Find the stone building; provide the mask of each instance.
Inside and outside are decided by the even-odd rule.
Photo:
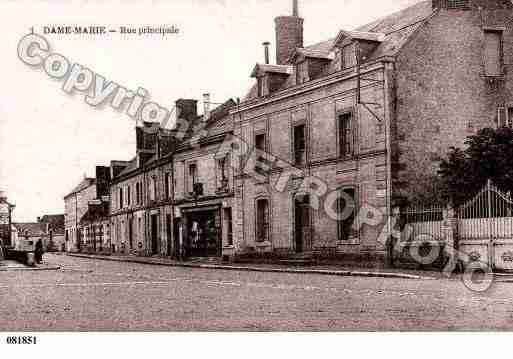
[[[0,238],[1,244],[9,247],[14,240],[13,236],[16,235],[16,231],[12,225],[12,213],[15,207],[16,206],[8,202],[7,196],[4,191],[0,191]]]
[[[64,197],[65,207],[65,218],[64,225],[65,229],[64,238],[66,251],[71,252],[86,250],[91,250],[95,252],[97,248],[109,250],[111,246],[110,241],[110,223],[108,215],[108,210],[110,201],[109,194],[111,175],[111,171],[114,171],[116,167],[114,162],[111,168],[98,166],[96,169],[96,178],[90,178],[85,177],[71,192]]]
[[[210,109],[210,100],[209,95],[205,95],[204,100],[205,107],[203,116],[192,116],[197,118],[192,127],[200,129],[184,139],[177,147],[173,156],[175,182],[173,203],[175,210],[174,229],[175,248],[183,250],[181,254],[190,257],[212,257],[231,256],[234,252],[234,245],[232,221],[233,220],[234,178],[231,151],[219,151],[223,142],[233,133],[233,117],[228,113],[236,104],[233,100],[229,100],[212,111]],[[198,112],[192,105],[193,112]]]
[[[136,128],[136,155],[130,162],[116,162],[118,169],[114,171],[110,184],[111,207],[109,213],[112,230],[112,251],[116,253],[152,256],[153,255],[171,256],[173,248],[172,243],[173,218],[172,199],[173,187],[172,152],[174,151],[176,139],[171,131],[161,128],[158,123],[144,123]],[[178,100],[177,105],[177,111],[184,117],[188,116],[183,110],[183,105],[187,100]]]
[[[513,59],[511,24],[513,6],[510,1],[425,1],[352,31],[343,29],[331,40],[307,46],[303,42],[303,20],[299,17],[298,2],[294,0],[293,15],[276,18],[276,64],[270,64],[267,48],[264,62],[256,65],[251,74],[256,84],[237,109],[233,110],[235,135],[253,148],[267,152],[270,156],[257,155],[266,170],[264,176],[254,176],[253,163],[237,176],[235,201],[243,217],[235,223],[234,235],[242,252],[265,252],[287,256],[303,253],[325,257],[380,259],[386,254],[384,243],[377,240],[385,224],[369,226],[364,218],[359,223],[358,208],[370,207],[388,216],[393,207],[423,192],[433,182],[440,159],[453,146],[462,146],[466,137],[481,128],[510,124],[513,113],[509,67]],[[352,215],[338,217],[347,210]],[[336,207],[335,216],[328,208]]]

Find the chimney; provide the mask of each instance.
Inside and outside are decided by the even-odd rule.
[[[293,7],[292,16],[280,16],[275,19],[276,31],[276,60],[278,65],[283,65],[288,63],[288,61],[296,50],[303,47],[303,27],[304,19],[299,17],[299,9],[298,0],[293,0]]]
[[[203,96],[204,112],[204,120],[205,122],[209,120],[210,116],[210,95],[209,93],[205,93]]]
[[[265,64],[269,64],[270,62],[269,47],[270,43],[269,42],[265,42],[263,43],[265,54]]]
[[[176,117],[179,119],[183,119],[188,121],[192,121],[196,119],[198,115],[197,112],[197,100],[189,99],[180,99],[175,102],[177,114]]]
[[[293,0],[293,17],[299,17],[299,11],[298,0]]]

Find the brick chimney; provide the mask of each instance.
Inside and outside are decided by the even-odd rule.
[[[293,0],[293,7],[292,16],[280,16],[275,19],[276,31],[276,60],[278,65],[282,65],[287,64],[289,60],[297,48],[303,48],[303,27],[304,19],[299,16],[299,9],[298,0]]]
[[[175,102],[176,108],[176,117],[177,121],[176,128],[174,131],[176,138],[180,141],[185,137],[191,134],[196,121],[198,117],[198,108],[197,110],[198,101],[191,99],[180,99]]]

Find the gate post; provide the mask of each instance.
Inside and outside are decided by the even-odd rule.
[[[445,245],[445,252],[447,255],[449,261],[453,261],[453,263],[457,263],[454,261],[457,260],[457,237],[456,239],[457,231],[457,218],[453,206],[449,205],[443,210],[443,230]]]

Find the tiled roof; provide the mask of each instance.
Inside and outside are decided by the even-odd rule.
[[[352,34],[356,37],[369,36],[370,33],[384,34],[386,37],[377,39],[382,42],[372,54],[370,59],[385,56],[395,56],[400,50],[412,33],[421,26],[423,20],[430,16],[433,12],[431,0],[424,1],[360,27],[352,31],[347,31],[347,33]],[[306,47],[306,49],[329,53],[335,44],[335,39],[331,39],[326,41]],[[381,37],[381,35],[376,36]]]
[[[423,21],[433,14],[432,0],[424,1],[360,27],[352,31],[344,31],[356,38],[362,38],[376,40],[380,43],[368,58],[369,62],[384,56],[396,56],[410,37],[423,23]],[[337,38],[333,38],[328,40],[307,46],[300,50],[312,54],[328,57],[334,46]],[[257,97],[257,87],[255,84],[250,90],[244,99],[245,101],[253,99]],[[375,37],[371,33],[376,33]]]

